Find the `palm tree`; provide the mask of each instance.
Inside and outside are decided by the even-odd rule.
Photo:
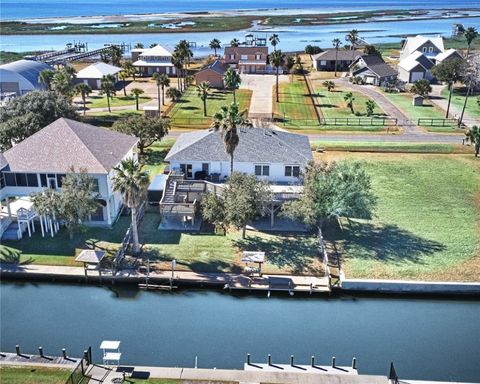
[[[127,79],[129,75],[128,74],[125,70],[123,70],[119,72],[118,76],[119,78],[122,82],[124,95],[125,97],[127,96],[126,89],[126,79]]]
[[[209,44],[209,47],[214,50],[214,55],[217,56],[217,49],[220,49],[221,47],[221,41],[215,38],[211,40]]]
[[[328,81],[324,81],[323,84],[327,89],[328,92],[331,92],[335,87],[335,83],[333,81],[327,80]]]
[[[208,81],[204,81],[197,85],[197,94],[201,99],[203,103],[204,116],[206,117],[207,115],[207,107],[206,103],[210,90],[210,84]]]
[[[478,156],[480,152],[480,127],[476,126],[473,126],[472,128],[465,133],[467,143],[468,142],[469,142],[474,145],[475,149],[475,157],[479,157]]]
[[[161,87],[162,95],[162,105],[165,105],[165,87],[168,87],[170,84],[170,78],[165,74],[160,74],[157,80],[157,84],[159,83]]]
[[[234,152],[239,142],[239,138],[237,128],[248,127],[248,128],[252,127],[252,123],[245,118],[246,111],[240,112],[237,104],[233,103],[229,106],[222,106],[220,110],[214,115],[213,119],[212,128],[221,132],[225,150],[228,155],[230,155],[230,174],[233,174],[233,168]]]
[[[152,75],[153,80],[156,82],[157,90],[158,111],[159,114],[161,114],[161,108],[162,102],[161,104],[160,90],[161,86],[160,79],[160,73],[156,72]]]
[[[346,40],[350,42],[351,43],[352,57],[352,61],[355,57],[355,47],[356,45],[359,41],[359,35],[358,30],[354,29],[347,33]]]
[[[136,69],[133,65],[133,63],[129,60],[127,60],[123,62],[122,67],[125,72],[129,75],[132,76],[134,81],[136,80],[135,75],[136,77]]]
[[[432,69],[432,73],[439,81],[444,82],[448,84],[449,94],[446,113],[444,118],[448,118],[450,110],[451,100],[452,95],[454,86],[455,83],[463,80],[465,76],[466,64],[465,60],[460,58],[454,58],[456,59],[442,61],[440,64],[435,65]]]
[[[135,97],[136,103],[136,109],[138,112],[139,108],[139,96],[145,93],[144,92],[142,89],[138,88],[134,88],[129,92]]]
[[[180,98],[181,97],[181,93],[178,89],[173,87],[169,87],[166,92],[166,96],[168,97],[174,102]]]
[[[144,197],[149,183],[149,176],[147,172],[143,171],[141,166],[134,158],[128,158],[121,161],[120,165],[113,168],[115,172],[115,176],[113,178],[113,190],[121,194],[126,205],[131,209],[131,213],[133,245],[133,253],[137,255],[140,251],[137,222],[137,209]]]
[[[114,75],[107,75],[102,77],[101,82],[100,90],[100,94],[105,95],[106,95],[108,110],[111,114],[110,100],[111,96],[116,94],[115,85],[115,80],[113,76]]]
[[[338,55],[338,51],[340,47],[342,44],[341,40],[338,38],[336,38],[332,40],[332,43],[335,50],[335,77],[337,77],[337,71]]]
[[[279,44],[280,40],[278,34],[273,33],[269,38],[269,41],[274,48],[274,51],[276,51],[276,46]]]
[[[46,70],[42,70],[39,75],[39,82],[43,84],[45,86],[46,90],[50,91],[51,89],[51,82],[53,77],[55,73],[53,70],[45,69]]]
[[[354,110],[353,103],[355,99],[352,92],[347,92],[349,93],[345,94],[344,99],[347,103],[347,107],[349,107],[351,111],[352,114],[354,114]]]
[[[240,45],[240,41],[236,38],[235,38],[231,40],[230,45],[232,47],[238,47]]]
[[[228,68],[224,75],[223,80],[224,82],[226,87],[233,90],[233,102],[236,103],[236,95],[235,90],[240,86],[241,82],[241,78],[239,74],[232,68]]]
[[[87,84],[81,83],[77,84],[76,85],[74,88],[76,94],[80,94],[82,99],[83,105],[83,113],[85,116],[86,110],[86,97],[92,92],[92,88]]]
[[[466,29],[464,34],[466,39],[468,48],[467,50],[466,57],[468,57],[470,52],[471,44],[475,38],[479,36],[478,32],[475,27],[470,27]]]
[[[135,44],[134,48],[137,49],[142,49],[144,48],[144,44],[139,42]]]
[[[159,44],[155,43],[151,43],[149,47],[149,48],[153,48]]]
[[[284,65],[285,57],[281,50],[275,50],[270,56],[270,61],[272,65],[276,68],[276,102],[279,102],[279,68]]]
[[[183,63],[183,59],[180,52],[178,51],[174,51],[171,58],[171,61],[173,65],[176,69],[177,77],[177,87],[181,92],[182,90],[182,78],[181,80],[182,75]]]

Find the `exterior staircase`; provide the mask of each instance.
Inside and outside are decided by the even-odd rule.
[[[19,224],[16,222],[12,222],[3,233],[1,237],[1,240],[19,240],[18,235]]]
[[[174,204],[175,202],[175,188],[176,184],[184,180],[184,175],[180,175],[170,174],[167,180],[167,184],[161,201],[161,204]]]

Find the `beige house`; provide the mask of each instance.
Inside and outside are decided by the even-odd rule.
[[[241,73],[267,73],[268,71],[267,61],[268,57],[268,46],[257,46],[239,46],[235,47],[229,46],[225,47],[223,61],[227,65],[236,69]]]
[[[118,81],[118,73],[123,69],[103,62],[97,62],[79,71],[76,75],[76,83],[83,83],[89,85],[93,89],[97,90],[101,89],[101,81],[103,76],[112,75],[115,80],[115,85]]]

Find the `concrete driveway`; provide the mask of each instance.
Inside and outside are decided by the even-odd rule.
[[[273,108],[272,104],[273,88],[276,82],[276,76],[272,74],[241,74],[242,82],[240,88],[253,90],[248,117],[251,118],[260,118],[264,117],[267,118],[272,116]],[[287,75],[279,75],[279,82],[288,82],[289,78]]]

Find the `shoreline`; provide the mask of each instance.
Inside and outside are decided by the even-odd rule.
[[[238,31],[247,30],[254,28],[259,32],[281,27],[310,27],[332,25],[364,24],[370,22],[391,22],[460,19],[473,19],[480,18],[480,8],[470,8],[466,9],[441,9],[427,10],[423,9],[405,10],[400,9],[396,10],[387,9],[376,11],[356,11],[313,14],[314,13],[297,13],[282,15],[278,14],[272,15],[253,13],[246,14],[240,11],[205,13],[194,14],[182,13],[170,14],[168,19],[157,18],[168,14],[110,16],[92,17],[81,17],[65,20],[65,18],[33,19],[26,19],[22,21],[0,21],[0,35],[77,35],[82,34],[89,35],[118,34],[192,33]]]

